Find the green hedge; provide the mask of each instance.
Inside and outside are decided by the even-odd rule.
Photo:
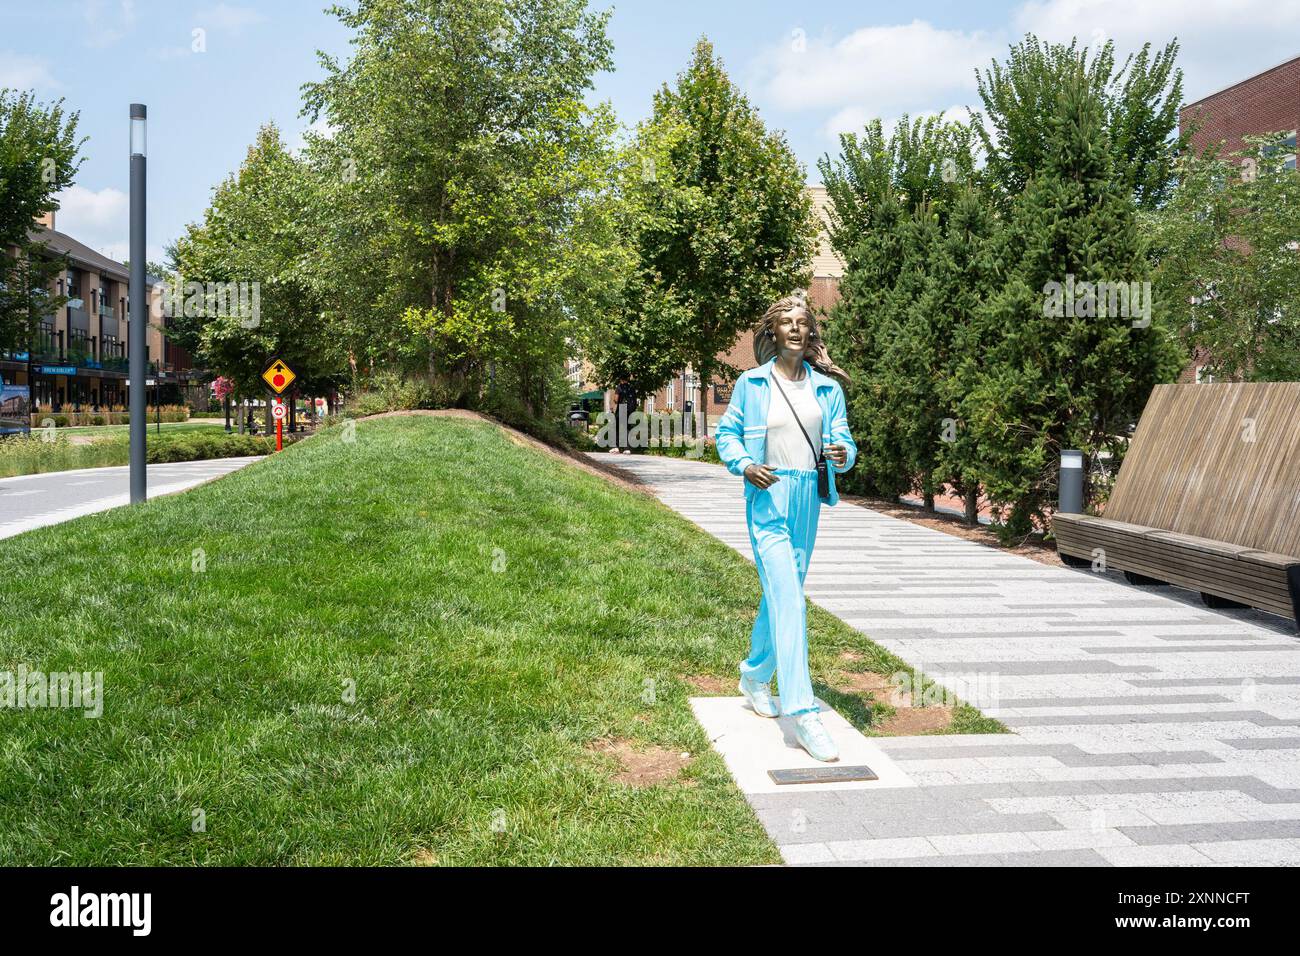
[[[234,434],[194,432],[174,435],[152,436],[147,450],[148,462],[159,463],[264,455],[274,450],[274,443],[264,437]],[[153,440],[161,436],[163,441]]]

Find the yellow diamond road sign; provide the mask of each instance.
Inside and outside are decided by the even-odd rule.
[[[296,378],[295,374],[288,365],[277,359],[270,364],[262,374],[263,379],[274,392],[278,395],[283,393]]]

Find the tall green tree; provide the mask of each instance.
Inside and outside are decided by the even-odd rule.
[[[1081,82],[1098,105],[1097,128],[1104,133],[1112,161],[1113,175],[1140,209],[1154,209],[1166,199],[1173,188],[1176,158],[1187,146],[1191,130],[1179,128],[1179,111],[1182,105],[1182,71],[1175,66],[1179,45],[1173,40],[1154,54],[1150,43],[1117,65],[1113,42],[1107,41],[1096,51],[1073,40],[1068,44],[1050,44],[1030,34],[1011,47],[1006,63],[996,62],[977,76],[978,92],[985,111],[974,114],[974,127],[983,147],[987,174],[1003,211],[1028,187],[1030,179],[1051,161],[1050,153],[1058,147],[1052,126],[1044,121],[1056,109],[1059,93],[1066,85]]]
[[[615,229],[612,245],[624,254],[618,285],[604,310],[595,310],[592,321],[583,325],[580,343],[584,357],[592,364],[597,380],[608,386],[628,385],[639,395],[647,395],[659,389],[681,370],[685,362],[679,341],[682,331],[693,319],[685,292],[666,282],[650,267],[679,229],[678,217],[691,195],[671,161],[674,141],[690,134],[685,125],[639,123],[634,140],[622,157],[612,189]]]
[[[1280,134],[1250,138],[1239,156],[1222,156],[1217,149],[1182,156],[1177,186],[1170,200],[1159,210],[1146,216],[1145,222],[1154,241],[1156,292],[1189,350],[1196,350],[1205,358],[1205,371],[1220,379],[1242,381],[1294,381],[1300,378],[1300,234],[1295,213],[1300,209],[1300,173],[1286,160],[1294,155],[1294,145],[1287,149]]]
[[[1053,499],[1061,449],[1080,448],[1089,467],[1104,455],[1112,468],[1121,461],[1128,435],[1154,384],[1175,378],[1185,357],[1146,291],[1151,275],[1146,248],[1140,236],[1131,188],[1115,168],[1116,149],[1107,130],[1105,104],[1087,70],[1079,63],[1061,77],[1043,76],[1050,89],[1033,95],[1048,107],[1041,116],[1043,145],[1038,169],[1012,203],[996,255],[1007,265],[1006,281],[978,312],[975,334],[988,345],[961,409],[981,446],[981,479],[1008,536],[1028,533]],[[1125,307],[1118,299],[1089,294],[1090,282],[1120,283],[1139,292]]]
[[[752,328],[765,309],[776,299],[808,284],[818,228],[805,187],[805,173],[780,132],[769,131],[746,97],[733,84],[707,38],[695,45],[691,61],[671,88],[667,83],[655,94],[652,116],[643,132],[643,140],[662,145],[655,174],[671,177],[668,187],[648,191],[648,199],[662,204],[641,220],[633,242],[637,257],[641,308],[659,310],[657,314],[641,313],[655,328],[653,347],[672,355],[678,368],[691,365],[706,390],[717,371],[728,377],[736,372],[717,357],[731,348],[738,335]],[[703,428],[705,402],[696,412]]]
[[[344,347],[322,317],[321,301],[303,275],[315,260],[314,213],[319,207],[316,181],[307,165],[289,152],[274,124],[262,127],[239,170],[216,188],[202,222],[190,226],[172,250],[174,271],[167,279],[177,297],[167,327],[168,336],[193,353],[202,365],[233,380],[242,395],[259,395],[265,390],[259,376],[269,357],[275,354],[291,364],[298,376],[300,390],[330,390],[344,380],[347,369]],[[212,293],[207,284],[241,283],[246,295],[236,302]]]
[[[331,224],[322,237],[317,282],[356,355],[392,356],[424,366],[453,404],[467,404],[502,388],[505,378],[531,413],[556,400],[552,382],[576,327],[607,297],[618,251],[609,249],[610,222],[603,187],[611,175],[613,120],[607,104],[589,107],[582,101],[595,73],[612,65],[605,13],[589,13],[583,0],[361,0],[352,8],[331,9],[353,33],[353,52],[346,64],[322,54],[325,79],[304,86],[306,116],[326,122],[331,134],[313,139],[310,158],[329,176]]]
[[[960,193],[944,226],[943,234],[934,251],[926,300],[921,310],[938,325],[934,340],[934,380],[940,419],[931,470],[939,482],[947,482],[963,500],[965,521],[971,525],[978,521],[981,451],[977,437],[961,414],[962,403],[982,368],[986,345],[978,321],[981,308],[1001,285],[1001,262],[995,254],[999,225],[983,188],[971,183]]]
[[[53,313],[63,301],[47,291],[52,281],[67,264],[31,234],[37,219],[58,207],[57,193],[72,185],[82,160],[78,155],[84,138],[77,138],[78,113],[65,113],[61,99],[48,107],[40,103],[30,94],[0,88],[0,351],[27,347],[38,320]]]
[[[831,205],[829,236],[832,247],[850,263],[854,245],[873,227],[871,213],[889,190],[909,215],[924,203],[937,215],[941,224],[959,195],[968,186],[979,181],[981,174],[976,168],[975,133],[968,124],[946,119],[941,115],[912,118],[904,114],[887,137],[880,119],[869,120],[861,134],[851,132],[841,133],[837,157],[824,156],[817,162]]]
[[[941,439],[941,421],[946,413],[940,386],[944,377],[943,356],[945,345],[947,315],[938,296],[934,266],[942,236],[938,213],[924,200],[902,224],[900,245],[901,263],[886,312],[888,319],[880,359],[881,394],[883,401],[881,425],[890,432],[889,442],[898,448],[908,491],[919,492],[928,508],[933,508],[933,496],[943,476],[936,473]]]
[[[936,275],[949,216],[963,195],[978,195],[972,132],[967,126],[938,117],[903,118],[888,138],[879,119],[868,123],[862,134],[842,134],[840,156],[818,162],[833,204],[831,242],[847,263],[841,296],[824,331],[833,355],[855,381],[849,397],[849,417],[859,443],[861,467],[847,478],[848,486],[888,496],[915,490],[929,503],[944,480],[940,442],[951,430],[943,421],[953,415],[943,386],[951,371],[958,320],[946,298],[962,285],[959,277]]]
[[[854,383],[846,394],[847,413],[859,448],[858,467],[844,476],[846,488],[894,497],[911,488],[914,476],[901,443],[891,411],[889,352],[898,322],[896,311],[899,301],[894,292],[905,264],[903,231],[909,219],[893,188],[887,185],[867,215],[870,226],[846,252],[849,265],[840,284],[840,298],[823,330],[830,352]]]

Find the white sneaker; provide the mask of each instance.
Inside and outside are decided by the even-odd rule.
[[[797,739],[807,752],[816,759],[822,761],[833,761],[839,758],[838,748],[824,727],[817,712],[811,711],[796,715],[794,719]]]
[[[776,718],[778,714],[778,709],[770,694],[770,683],[760,683],[742,675],[738,687],[740,691],[749,702],[754,711],[762,717]]]

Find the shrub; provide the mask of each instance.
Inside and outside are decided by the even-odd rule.
[[[162,440],[152,440],[148,447],[148,461],[152,463],[162,463],[260,455],[269,454],[274,448],[273,443],[263,436],[197,432],[166,437]]]
[[[360,388],[349,396],[344,413],[348,417],[360,417],[392,411],[452,407],[452,396],[448,390],[435,384],[425,377],[415,376],[403,376],[391,371],[380,371],[364,380]]]

